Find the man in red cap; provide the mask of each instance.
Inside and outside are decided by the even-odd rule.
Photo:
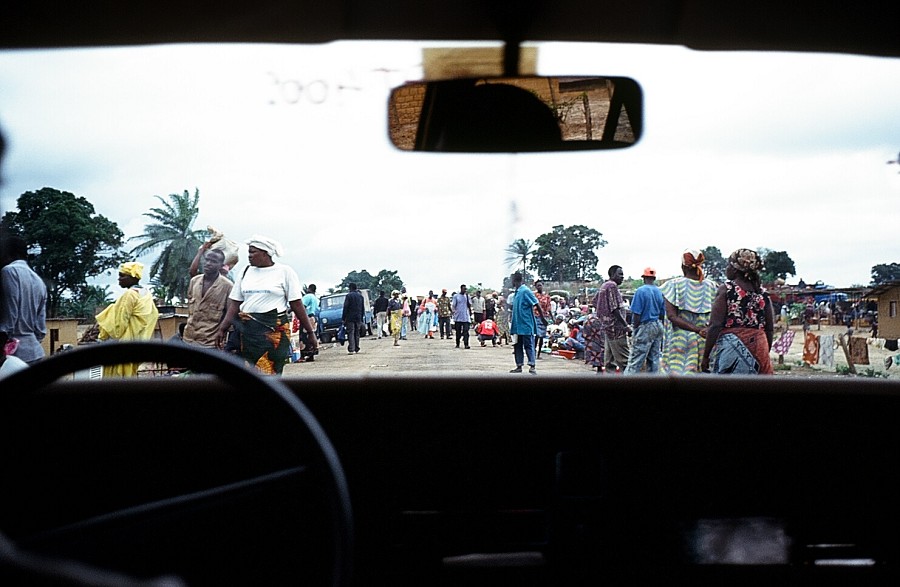
[[[634,331],[629,359],[625,374],[639,374],[646,363],[646,372],[654,374],[659,372],[664,334],[665,304],[664,298],[660,290],[655,284],[656,272],[653,268],[647,267],[642,274],[644,284],[636,290],[631,306]]]

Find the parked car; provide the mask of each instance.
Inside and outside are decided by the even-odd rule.
[[[342,312],[346,293],[339,293],[322,296],[319,301],[320,305],[319,319],[322,326],[322,341],[328,343],[333,339],[342,325]],[[372,334],[374,318],[368,289],[360,289],[363,296],[365,308],[364,321],[365,326],[361,334],[363,336]]]

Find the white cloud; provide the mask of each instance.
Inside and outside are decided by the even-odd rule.
[[[389,86],[420,76],[419,46],[411,43],[340,43],[321,46],[156,47],[62,52],[9,52],[0,54],[0,120],[10,144],[0,208],[11,209],[20,193],[48,185],[84,196],[132,237],[142,231],[144,212],[157,203],[152,196],[201,189],[200,227],[210,223],[237,240],[259,232],[281,239],[289,252],[284,260],[324,291],[352,270],[396,269],[414,292],[471,282],[497,287],[506,271],[504,247],[515,237],[532,239],[559,224],[585,224],[602,232],[610,244],[599,252],[601,273],[614,262],[634,276],[652,264],[664,275],[677,273],[679,253],[686,247],[718,246],[725,253],[741,245],[788,251],[806,281],[822,280],[838,286],[868,282],[871,265],[896,260],[896,206],[900,177],[885,161],[900,149],[894,141],[900,117],[900,64],[897,60],[807,55],[728,53],[701,54],[678,48],[570,45],[542,46],[540,73],[631,75],[645,90],[646,135],[636,148],[618,152],[477,156],[398,153],[388,146],[385,109]],[[518,205],[519,222],[511,222],[510,201]]]

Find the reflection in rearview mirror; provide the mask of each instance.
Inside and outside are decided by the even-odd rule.
[[[409,83],[393,90],[389,101],[388,124],[392,143],[401,150],[464,152],[515,152],[626,148],[639,141],[642,129],[642,94],[640,86],[633,79],[617,77],[570,77],[481,78]]]

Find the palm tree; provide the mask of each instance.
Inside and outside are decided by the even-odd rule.
[[[506,249],[507,256],[506,261],[510,267],[521,263],[523,275],[525,274],[527,262],[534,252],[534,246],[532,242],[528,240],[519,238],[512,242]]]
[[[171,194],[165,199],[159,196],[154,196],[162,203],[162,207],[154,208],[144,215],[156,221],[145,226],[145,233],[128,240],[144,239],[129,252],[134,255],[139,255],[162,247],[162,252],[153,263],[147,276],[148,280],[153,279],[171,292],[174,297],[185,300],[190,279],[188,269],[200,244],[209,236],[206,230],[193,230],[193,224],[199,213],[199,189],[195,189],[193,198],[186,189],[183,194]]]

